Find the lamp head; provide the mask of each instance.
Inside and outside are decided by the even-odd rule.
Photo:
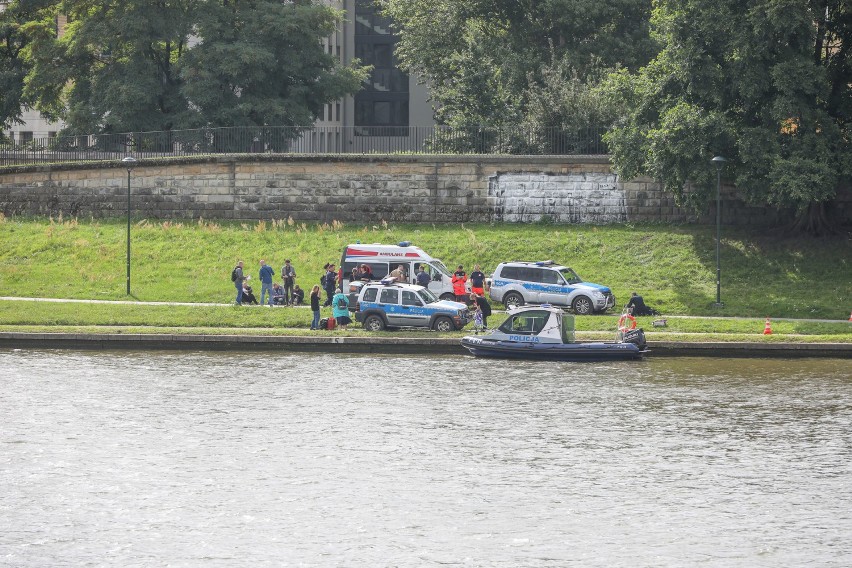
[[[721,169],[727,161],[723,156],[716,156],[711,159],[711,162],[715,164],[718,169]]]
[[[131,156],[128,156],[122,159],[123,166],[124,165],[128,170],[128,171],[133,169],[137,163],[137,160]]]

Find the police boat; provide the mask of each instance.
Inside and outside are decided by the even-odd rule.
[[[535,306],[523,306],[509,312],[507,319],[496,329],[485,335],[477,336],[465,336],[460,342],[473,356],[482,357],[567,361],[599,361],[640,359],[647,350],[643,331],[620,323],[616,341],[585,342],[575,342],[574,316],[547,304]]]

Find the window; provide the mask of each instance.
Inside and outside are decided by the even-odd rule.
[[[355,118],[356,134],[360,136],[408,136],[407,128],[409,124],[409,76],[399,69],[394,53],[394,49],[399,40],[398,36],[392,33],[391,21],[380,14],[371,0],[356,0],[355,13],[355,55],[363,64],[372,66],[372,70],[361,91],[355,95]]]
[[[540,310],[542,311],[535,310],[516,315],[509,318],[498,328],[506,334],[527,335],[536,335],[542,331],[550,316],[548,311]]]
[[[514,280],[519,280],[519,271],[517,267],[504,266],[501,271],[500,276],[502,278]]]
[[[384,288],[381,292],[379,303],[386,304],[398,304],[399,300],[399,290],[392,288]]]
[[[378,288],[369,288],[364,292],[363,301],[366,302],[375,302],[378,294]]]
[[[419,299],[416,293],[412,291],[408,290],[402,290],[402,306],[423,306]]]
[[[540,270],[541,276],[541,282],[548,284],[557,284],[562,285],[564,283],[561,277],[558,272],[554,270],[549,270],[543,269]]]

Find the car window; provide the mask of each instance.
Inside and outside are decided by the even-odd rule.
[[[542,273],[544,272],[542,269],[525,267],[521,271],[523,277],[521,279],[525,281],[539,283],[544,282]]]
[[[399,304],[399,290],[392,288],[385,288],[382,289],[379,302],[385,304]]]
[[[429,304],[438,301],[438,299],[430,290],[423,288],[425,289],[418,290],[418,294],[425,304]]]
[[[582,279],[570,268],[567,267],[560,270],[560,271],[565,279],[569,284],[574,284],[581,283]]]
[[[501,271],[500,277],[502,278],[515,280],[519,279],[519,271],[517,267],[504,266]]]
[[[402,290],[402,305],[407,306],[421,306],[422,303],[415,292],[408,290]]]
[[[548,284],[563,284],[563,280],[557,271],[553,270],[541,269],[541,282]]]
[[[378,289],[374,287],[370,287],[364,292],[363,301],[366,302],[375,302],[378,294]]]

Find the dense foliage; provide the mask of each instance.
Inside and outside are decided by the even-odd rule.
[[[321,40],[334,30],[341,14],[319,2],[304,1],[284,3],[274,0],[121,0],[60,0],[33,2],[18,0],[0,18],[0,30],[10,46],[0,54],[0,81],[5,88],[0,123],[15,120],[22,104],[33,106],[52,118],[64,118],[71,132],[81,133],[167,130],[202,126],[311,125],[324,104],[357,90],[365,72],[357,65],[343,66],[322,49]],[[67,15],[68,24],[56,34],[57,16]]]
[[[852,176],[852,148],[850,144],[852,113],[852,6],[844,0],[658,0],[651,23],[662,47],[656,59],[636,73],[625,71],[612,77],[606,89],[623,118],[607,137],[615,166],[621,175],[628,178],[643,174],[659,179],[681,201],[701,205],[714,193],[716,172],[709,160],[718,153],[728,158],[724,177],[734,183],[743,197],[754,203],[793,207],[798,211],[801,227],[818,233],[830,225],[824,214],[824,206]]]
[[[619,66],[634,70],[648,61],[656,49],[648,33],[651,2],[631,0],[525,0],[436,0],[429,2],[414,0],[380,0],[383,10],[394,20],[401,38],[396,54],[405,69],[419,74],[429,86],[435,104],[437,120],[443,124],[467,127],[483,125],[491,126],[576,129],[598,124],[607,113],[587,88],[607,69]],[[546,152],[550,149],[544,146],[534,150]]]
[[[21,120],[22,112],[24,106],[23,93],[26,76],[30,67],[25,56],[25,52],[32,40],[32,29],[42,29],[54,21],[54,11],[52,7],[55,2],[51,0],[34,0],[27,2],[15,2],[8,6],[5,12],[0,13],[0,141],[3,137],[2,130]]]

